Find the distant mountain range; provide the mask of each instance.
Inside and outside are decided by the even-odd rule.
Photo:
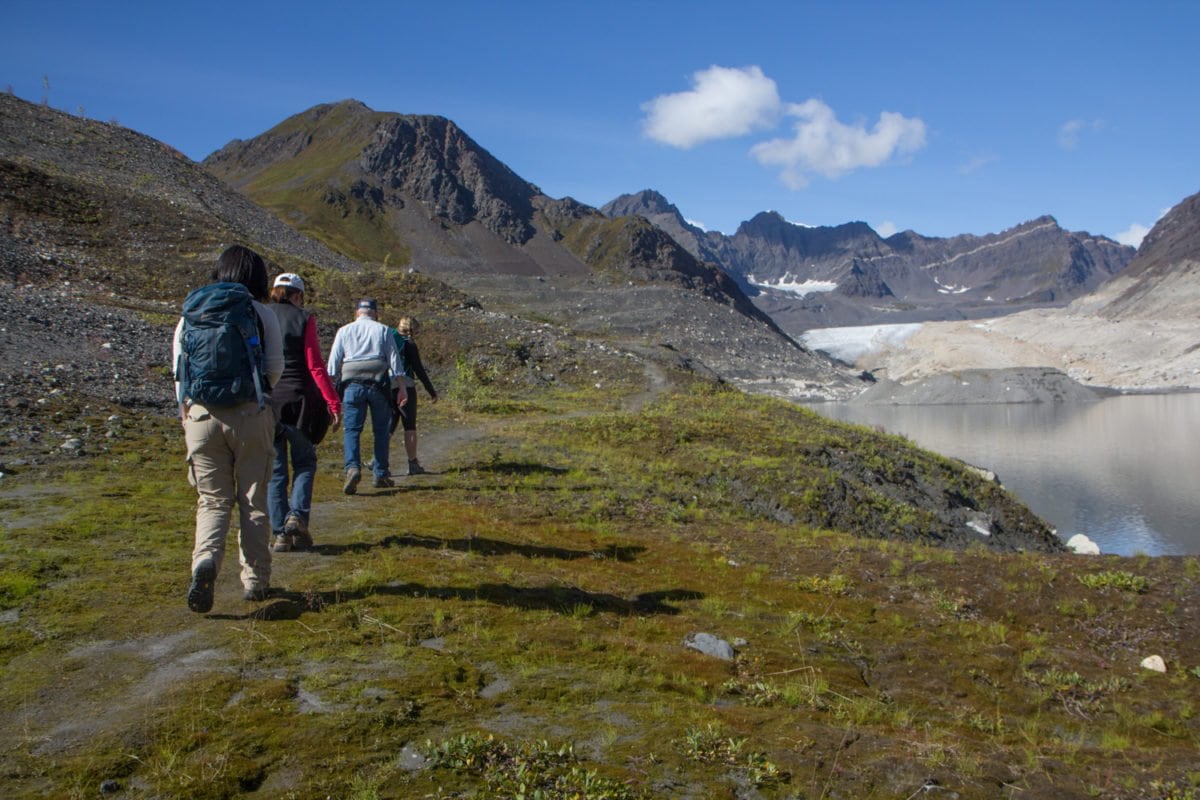
[[[615,199],[601,209],[610,216],[641,215],[663,230],[699,259],[716,264],[735,277],[756,304],[794,335],[813,327],[995,316],[1040,306],[1061,305],[1086,294],[1122,270],[1134,256],[1136,250],[1103,237],[1065,231],[1052,216],[1041,217],[997,234],[932,239],[908,230],[883,239],[863,221],[828,227],[810,227],[789,223],[776,212],[764,212],[743,223],[732,237],[703,230],[687,222],[679,210],[658,192],[648,190]]]
[[[923,324],[918,330],[855,357],[857,365],[902,383],[979,368],[1043,367],[1058,370],[1087,385],[1134,391],[1170,391],[1200,388],[1200,195],[1192,195],[1175,206],[1159,220],[1143,241],[1134,260],[1121,273],[1064,308],[1033,309],[982,322],[952,321]]]

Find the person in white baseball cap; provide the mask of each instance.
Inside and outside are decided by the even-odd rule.
[[[326,369],[319,342],[315,315],[304,309],[305,285],[301,277],[293,273],[284,273],[275,277],[271,297],[283,338],[284,372],[271,394],[278,419],[274,442],[276,455],[268,492],[268,502],[273,535],[272,550],[276,552],[309,549],[313,544],[309,524],[313,486],[317,468],[316,447],[330,428],[337,429],[341,418],[341,401]],[[289,477],[289,449],[292,472]]]

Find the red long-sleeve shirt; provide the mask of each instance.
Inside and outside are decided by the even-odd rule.
[[[341,414],[341,402],[329,376],[320,348],[315,315],[310,314],[305,325],[304,336],[304,352],[307,367],[310,373],[332,413]]]

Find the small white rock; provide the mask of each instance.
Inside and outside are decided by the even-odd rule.
[[[1155,671],[1161,673],[1167,672],[1165,663],[1162,657],[1158,655],[1153,655],[1146,658],[1141,662],[1141,666],[1146,669]]]
[[[1066,543],[1068,548],[1077,554],[1100,555],[1100,550],[1097,544],[1084,534],[1079,533],[1072,536]]]

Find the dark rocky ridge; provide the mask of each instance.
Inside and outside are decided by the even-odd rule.
[[[908,230],[883,239],[862,221],[830,227],[807,227],[791,224],[775,212],[763,212],[741,225],[733,237],[705,231],[687,223],[679,211],[657,192],[645,191],[616,199],[602,208],[609,215],[639,214],[664,230],[697,257],[718,264],[734,276],[754,299],[785,330],[794,335],[813,327],[995,316],[1035,307],[1064,304],[1094,289],[1127,266],[1135,251],[1105,238],[1064,231],[1051,216],[1044,216],[995,235],[980,236],[962,235],[946,239],[925,237]],[[814,292],[802,297],[769,287],[782,281],[802,282],[811,280],[837,284],[836,292]]]
[[[1089,307],[1093,307],[1100,316],[1111,319],[1139,319],[1158,318],[1195,319],[1200,315],[1200,194],[1194,194],[1181,201],[1159,220],[1143,240],[1136,257],[1119,279],[1094,298],[1087,298]]]
[[[356,100],[317,106],[248,141],[235,140],[204,160],[205,169],[253,195],[254,182],[270,169],[304,156],[306,150],[328,144],[348,147],[346,154],[354,157],[331,166],[355,200],[379,213],[389,206],[404,207],[409,201],[420,201],[432,215],[461,226],[476,221],[508,243],[519,246],[532,238],[533,197],[540,193],[516,175],[448,119],[431,115],[378,114]],[[338,191],[338,182],[330,181],[326,189]]]

